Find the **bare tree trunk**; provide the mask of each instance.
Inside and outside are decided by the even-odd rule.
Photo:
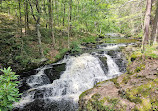
[[[27,24],[26,22],[27,32],[29,29],[29,11],[28,4],[28,0],[26,0],[26,20]]]
[[[70,48],[70,10],[71,10],[70,6],[70,2],[69,0],[69,4],[68,17],[68,48]]]
[[[63,11],[64,9],[63,21],[63,27],[65,24],[65,0],[64,2],[64,7]]]
[[[25,35],[26,35],[29,29],[29,22],[28,24],[29,20],[28,13],[29,15],[28,6],[28,0],[25,0],[24,4],[25,2]]]
[[[49,16],[49,28],[50,30],[52,26],[51,22],[52,24],[52,12],[51,14],[52,8],[51,6],[52,0],[48,0],[49,4],[48,2],[48,8],[49,14],[48,12]]]
[[[22,24],[21,13],[21,0],[18,0],[19,4],[19,14],[20,22],[19,20],[20,31],[20,35],[22,38],[22,26],[21,22]]]
[[[45,13],[46,17],[47,16],[46,5],[46,0],[44,0],[43,3],[44,6],[42,7],[45,9],[43,9]],[[49,23],[46,21],[45,27],[47,30],[47,27]],[[49,2],[48,0],[47,4]]]
[[[42,45],[41,38],[41,34],[39,28],[40,30],[40,25],[37,23],[36,27],[38,39],[39,45],[39,50],[42,57],[43,59],[44,55]]]
[[[52,38],[53,46],[55,46],[55,40],[53,26],[53,16],[52,18],[53,13],[52,4],[52,0],[49,0],[49,6],[48,4],[49,14],[49,23],[50,25],[49,26],[51,30],[51,34]]]
[[[147,0],[146,8],[146,12],[144,22],[144,34],[142,42],[142,49],[144,52],[144,45],[148,43],[149,37],[149,32],[150,20],[151,12],[152,4],[152,0]]]
[[[40,26],[40,13],[41,13],[39,5],[39,1],[37,0],[36,1],[36,9],[38,13],[38,14],[36,22],[36,27],[38,40],[39,44],[39,48],[41,55],[42,59],[44,56],[42,45],[41,39]]]
[[[69,26],[70,24],[69,28],[70,35],[71,37],[71,30],[72,24],[71,26],[72,16],[72,0],[70,0],[70,4],[68,5],[70,5],[69,10],[69,19],[70,17],[69,22]]]
[[[157,6],[154,19],[152,29],[151,36],[151,40],[150,38],[151,42],[151,46],[153,44],[155,44],[157,43],[158,31],[158,0],[156,6]]]
[[[56,20],[57,18],[57,25],[59,26],[60,17],[58,13],[59,12],[59,8],[57,7],[59,7],[58,0],[55,1],[57,1],[56,4],[56,10],[57,14],[56,12],[57,16]]]

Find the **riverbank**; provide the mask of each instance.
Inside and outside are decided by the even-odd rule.
[[[89,110],[110,111],[115,111],[113,110],[122,111],[136,111],[134,110],[141,111],[147,111],[151,110],[155,111],[158,110],[158,78],[158,56],[154,55],[158,53],[154,52],[151,51],[157,51],[155,50],[150,50],[150,52],[149,53],[147,49],[144,54],[138,53],[138,48],[130,47],[130,46],[126,48],[125,47],[124,51],[129,63],[127,67],[127,72],[124,74],[116,78],[98,83],[95,87],[86,91],[80,95],[79,106],[79,110],[81,111],[86,110],[91,111]]]
[[[59,26],[54,27],[55,37],[55,41],[56,45],[54,47],[52,44],[52,39],[51,35],[50,30],[49,28],[45,27],[43,22],[42,21],[40,31],[41,35],[41,39],[44,57],[41,57],[40,53],[38,40],[36,32],[36,28],[33,21],[30,21],[29,25],[30,29],[26,32],[24,27],[22,28],[22,32],[21,34],[21,29],[18,25],[18,22],[17,17],[10,14],[0,12],[0,16],[0,44],[1,44],[0,51],[0,68],[8,67],[10,66],[13,70],[14,71],[19,74],[23,72],[26,72],[44,65],[53,63],[58,61],[63,58],[63,57],[67,52],[72,53],[79,51],[79,45],[81,42],[84,43],[91,42],[95,40],[97,36],[88,32],[80,31],[78,31],[71,29],[70,46],[70,48],[68,48],[68,36],[67,27],[65,26]],[[22,21],[22,26],[25,25],[23,19]]]

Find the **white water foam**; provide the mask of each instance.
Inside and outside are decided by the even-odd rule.
[[[48,99],[52,101],[58,101],[64,99],[68,100],[72,100],[74,101],[74,105],[78,103],[79,97],[80,94],[85,91],[91,88],[98,82],[106,80],[111,78],[116,75],[121,74],[118,67],[111,57],[109,55],[105,54],[101,55],[107,57],[108,73],[109,74],[105,74],[101,66],[101,62],[98,57],[94,56],[90,54],[85,53],[80,56],[76,57],[71,57],[71,56],[65,60],[65,59],[61,62],[63,63],[65,61],[66,63],[66,69],[62,75],[61,75],[60,79],[54,80],[52,84],[43,84],[44,82],[42,79],[42,75],[45,75],[44,72],[45,69],[47,69],[47,67],[41,68],[39,72],[35,75],[34,75],[29,78],[28,77],[27,84],[32,88],[23,95],[22,98],[19,103],[14,104],[15,107],[22,107],[31,102],[34,101],[36,89],[39,90],[44,91],[43,94],[43,99]],[[39,85],[41,86],[37,86],[37,84]]]

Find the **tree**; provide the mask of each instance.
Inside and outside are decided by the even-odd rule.
[[[53,22],[54,22],[53,18],[52,14],[53,15],[52,2],[52,0],[47,1],[50,3],[48,3],[49,17],[49,27],[51,31],[52,40],[53,46],[54,48],[55,44],[55,40],[53,26]]]
[[[151,42],[151,46],[153,44],[156,44],[158,40],[158,2],[157,0],[156,6],[157,6],[154,19],[152,29],[151,36],[151,40],[150,38]]]
[[[21,0],[18,0],[19,4],[19,21],[20,31],[20,35],[22,38],[22,21],[21,8]]]
[[[144,45],[148,43],[149,39],[149,32],[150,20],[152,5],[152,0],[147,0],[146,9],[145,17],[144,22],[144,34],[142,42],[142,49],[144,52]]]
[[[29,11],[28,7],[29,9],[28,4],[28,0],[25,0],[24,4],[25,2],[25,10],[24,8],[25,12],[25,34],[26,36],[28,29],[29,31]]]
[[[33,8],[33,7],[30,0],[28,0],[31,8],[31,12],[33,17],[36,22],[36,29],[38,40],[39,45],[39,49],[41,56],[41,57],[45,57],[44,56],[42,45],[41,39],[40,26],[41,12],[40,5],[39,4],[39,0],[36,0],[35,4],[37,13],[35,17],[34,11]]]

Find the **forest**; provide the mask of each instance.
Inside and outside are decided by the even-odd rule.
[[[107,68],[107,75],[110,71],[110,64],[108,64],[108,59],[111,63],[113,61],[117,64],[112,66],[112,68],[117,69],[116,67],[122,67],[124,66],[119,66],[118,57],[116,59],[113,54],[117,55],[120,50],[126,57],[127,62],[126,65],[126,71],[117,70],[110,73],[120,72],[118,73],[129,74],[125,77],[121,75],[123,82],[118,82],[120,77],[112,79],[114,77],[108,79],[114,83],[117,89],[120,89],[122,94],[121,87],[125,87],[121,83],[131,86],[133,88],[125,89],[126,94],[122,97],[130,101],[126,105],[130,104],[134,109],[134,111],[147,111],[149,110],[158,111],[158,97],[156,96],[158,89],[157,79],[158,75],[158,6],[158,0],[0,0],[0,79],[0,111],[16,110],[21,111],[27,111],[34,107],[30,105],[28,109],[14,109],[14,103],[19,101],[23,94],[21,94],[27,90],[22,91],[19,85],[25,78],[36,74],[29,73],[25,73],[46,65],[54,64],[52,70],[56,73],[60,72],[61,75],[58,74],[54,76],[49,72],[48,76],[52,84],[55,84],[55,80],[67,76],[62,76],[61,72],[65,74],[69,67],[73,68],[69,62],[64,63],[60,62],[66,55],[70,55],[69,60],[73,56],[75,58],[76,62],[74,66],[76,68],[76,63],[78,62],[82,62],[82,54],[84,55],[83,63],[85,62],[87,56],[87,62],[90,58],[93,59],[101,53],[99,53],[93,57],[85,55],[83,53],[87,53],[93,55],[93,50],[98,50],[103,44],[122,45],[122,44],[127,45],[125,49],[121,47],[118,52],[100,49],[106,53],[104,58],[101,56],[98,57]],[[115,98],[110,99],[105,97],[104,102],[107,106],[103,105],[99,98],[103,96],[95,94],[88,100],[84,101],[84,91],[93,88],[93,86],[84,89],[79,94],[80,95],[77,110],[96,111],[115,111],[118,107],[124,111],[129,110],[128,108],[124,109],[124,106],[117,106],[116,103],[123,104],[118,102]],[[134,77],[138,78],[136,84],[141,77],[148,78],[149,79],[140,79],[145,83],[139,85],[143,85],[147,89],[142,89],[138,86],[132,86],[129,81]],[[145,96],[141,95],[139,98],[135,97],[137,93],[144,91],[146,91]],[[150,96],[149,92],[151,92],[155,98],[149,99],[141,99]],[[36,86],[32,86],[28,83],[26,83],[28,88],[39,88]],[[41,109],[41,111],[56,111],[55,109]],[[137,44],[131,47],[126,44],[131,44],[129,43]],[[123,65],[122,55],[119,59]],[[147,77],[151,75],[149,72],[154,74],[151,78]],[[31,81],[30,79],[26,79],[25,82]],[[75,108],[71,111],[76,111],[76,106],[74,105]],[[27,89],[28,92],[35,89]],[[148,86],[147,82],[150,83],[151,87]],[[55,67],[55,63],[60,64]],[[142,76],[138,74],[142,71]],[[64,66],[66,69],[60,69]],[[153,69],[151,72],[147,69]],[[108,106],[108,104],[113,104],[112,106]],[[36,111],[38,109],[33,109],[31,110]],[[100,82],[107,79],[97,81]],[[71,74],[75,69],[72,69]],[[42,107],[37,105],[38,108]],[[77,61],[77,58],[81,59]],[[65,66],[65,64],[71,66]],[[14,72],[18,74],[16,76]],[[61,111],[65,111],[62,108]],[[153,90],[150,89],[152,86]],[[150,105],[146,103],[151,103]],[[55,106],[50,107],[54,108]]]

